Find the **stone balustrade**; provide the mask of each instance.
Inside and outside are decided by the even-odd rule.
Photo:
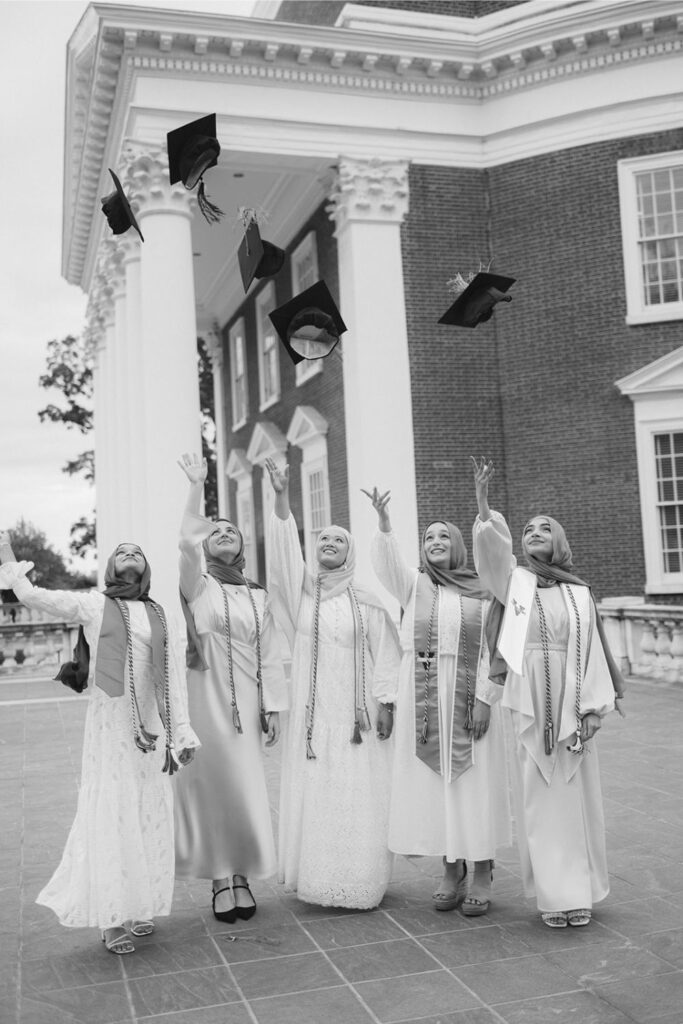
[[[598,605],[613,654],[625,675],[645,677],[654,683],[661,682],[683,685],[683,607],[635,603],[617,603],[616,599],[610,599]]]
[[[77,633],[77,625],[46,616],[43,612],[28,608],[18,603],[0,604],[0,674],[6,674],[22,666],[44,666],[52,674],[63,661],[71,659]]]

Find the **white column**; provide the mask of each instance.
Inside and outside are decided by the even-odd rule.
[[[121,239],[119,243],[125,286],[125,335],[123,339],[122,361],[125,365],[125,385],[127,426],[125,440],[127,446],[125,462],[129,469],[129,482],[127,519],[131,538],[144,547],[143,541],[147,542],[147,469],[144,461],[138,454],[148,452],[145,422],[145,396],[143,376],[138,372],[141,348],[141,245],[139,237],[134,230],[129,230]]]
[[[222,339],[218,330],[213,327],[202,332],[202,341],[211,361],[213,382],[214,418],[216,433],[215,443],[216,449],[217,495],[218,511],[221,516],[230,517],[226,471],[226,440],[224,406],[223,349]]]
[[[146,515],[135,531],[152,567],[152,593],[178,620],[180,613],[178,597],[178,528],[187,493],[187,481],[176,462],[182,452],[201,450],[197,355],[197,333],[191,228],[192,215],[191,198],[182,185],[170,186],[165,151],[138,152],[129,163],[124,186],[135,206],[137,219],[145,239],[140,255],[141,308],[138,359],[134,368],[144,397],[144,448],[137,443],[131,453],[131,479],[143,471],[146,482]]]
[[[340,311],[349,331],[342,338],[344,394],[351,530],[358,546],[358,579],[375,583],[369,560],[370,541],[376,529],[377,516],[360,488],[371,490],[373,486],[392,491],[391,519],[408,564],[417,565],[418,527],[411,388],[400,232],[400,227],[408,208],[407,163],[341,158],[337,183],[328,211],[336,224],[339,263]],[[396,604],[391,598],[392,611]]]

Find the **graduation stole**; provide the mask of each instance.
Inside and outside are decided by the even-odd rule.
[[[455,780],[472,765],[472,710],[474,705],[477,673],[481,653],[482,633],[482,604],[480,600],[467,598],[458,593],[461,614],[457,642],[449,644],[450,636],[439,638],[439,589],[426,574],[420,574],[417,581],[414,630],[415,684],[415,753],[430,769],[439,774],[448,774]],[[442,755],[440,739],[438,668],[439,654],[452,654],[457,656],[455,688],[447,731],[451,736],[449,764]],[[454,588],[447,588],[450,593],[454,593]]]

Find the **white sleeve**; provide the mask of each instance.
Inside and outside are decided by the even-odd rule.
[[[177,625],[171,617],[167,620],[169,659],[169,693],[174,745],[177,752],[186,748],[198,748],[201,744],[192,728],[189,719],[188,702],[185,671],[180,656]]]
[[[490,518],[483,522],[478,515],[473,526],[473,555],[475,567],[483,585],[489,590],[503,603],[505,602],[510,574],[516,565],[516,559],[512,552],[512,540],[505,518],[499,513],[492,510]]]
[[[401,606],[405,608],[411,595],[415,580],[415,572],[406,565],[393,531],[388,533],[377,531],[373,537],[370,550],[371,562],[378,579],[386,589],[390,593],[398,600]]]
[[[100,613],[104,597],[99,591],[76,591],[50,590],[34,587],[27,578],[20,578],[13,585],[14,592],[20,602],[27,607],[39,610],[49,615],[84,625],[88,623]]]
[[[200,595],[206,586],[206,579],[202,574],[203,570],[202,555],[202,542],[210,534],[216,525],[197,514],[186,511],[182,521],[179,541],[180,555],[179,565],[180,575],[180,590],[188,603],[194,602]]]
[[[368,644],[373,660],[373,672],[371,692],[375,700],[384,703],[394,703],[397,698],[399,675],[402,654],[399,644],[397,632],[387,613],[377,608],[365,606],[364,610],[367,615]]]
[[[273,514],[271,518],[270,529],[269,562],[271,589],[276,588],[292,616],[296,615],[301,597],[305,568],[296,523],[291,512],[286,521]]]

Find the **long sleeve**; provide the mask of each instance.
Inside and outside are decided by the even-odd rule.
[[[384,703],[394,703],[397,698],[400,666],[401,662],[401,651],[397,632],[388,614],[379,608],[365,606],[367,613],[368,644],[373,660],[373,673],[371,692],[375,700]]]
[[[380,582],[399,602],[402,607],[406,607],[414,585],[415,577],[415,572],[406,565],[393,531],[388,533],[377,531],[372,540],[370,552],[372,566]]]
[[[89,624],[100,612],[105,597],[96,591],[74,591],[50,590],[34,587],[26,577],[19,577],[12,585],[15,595],[25,606],[39,610],[49,615],[84,625]]]
[[[177,631],[174,622],[168,621],[169,637],[169,689],[172,724],[175,748],[179,751],[186,748],[197,748],[202,745],[190,725],[185,671],[182,665],[178,650],[178,645],[173,639]]]
[[[269,592],[271,609],[277,623],[284,630],[291,648],[293,648],[298,612],[303,588],[305,568],[295,521],[291,513],[287,520],[282,520],[273,513],[270,523],[270,542],[269,546],[270,574]]]
[[[478,515],[473,526],[473,555],[475,567],[484,585],[503,603],[505,602],[510,574],[516,565],[516,559],[512,552],[512,540],[505,518],[499,513],[492,510],[490,518],[483,522]]]
[[[283,653],[281,647],[281,633],[275,622],[267,598],[263,620],[261,639],[262,649],[262,676],[264,708],[267,712],[287,710],[289,706],[288,689],[283,663]]]
[[[206,581],[202,574],[203,569],[202,554],[202,542],[214,529],[216,525],[203,517],[190,511],[186,510],[182,519],[179,542],[180,554],[179,566],[180,574],[180,588],[183,595],[188,602],[194,602],[203,591],[206,585]]]
[[[475,693],[476,698],[491,706],[499,702],[503,692],[503,685],[494,682],[489,678],[490,666],[490,655],[484,633],[483,648],[476,680]],[[485,619],[491,603],[487,601],[483,603],[482,611]]]

